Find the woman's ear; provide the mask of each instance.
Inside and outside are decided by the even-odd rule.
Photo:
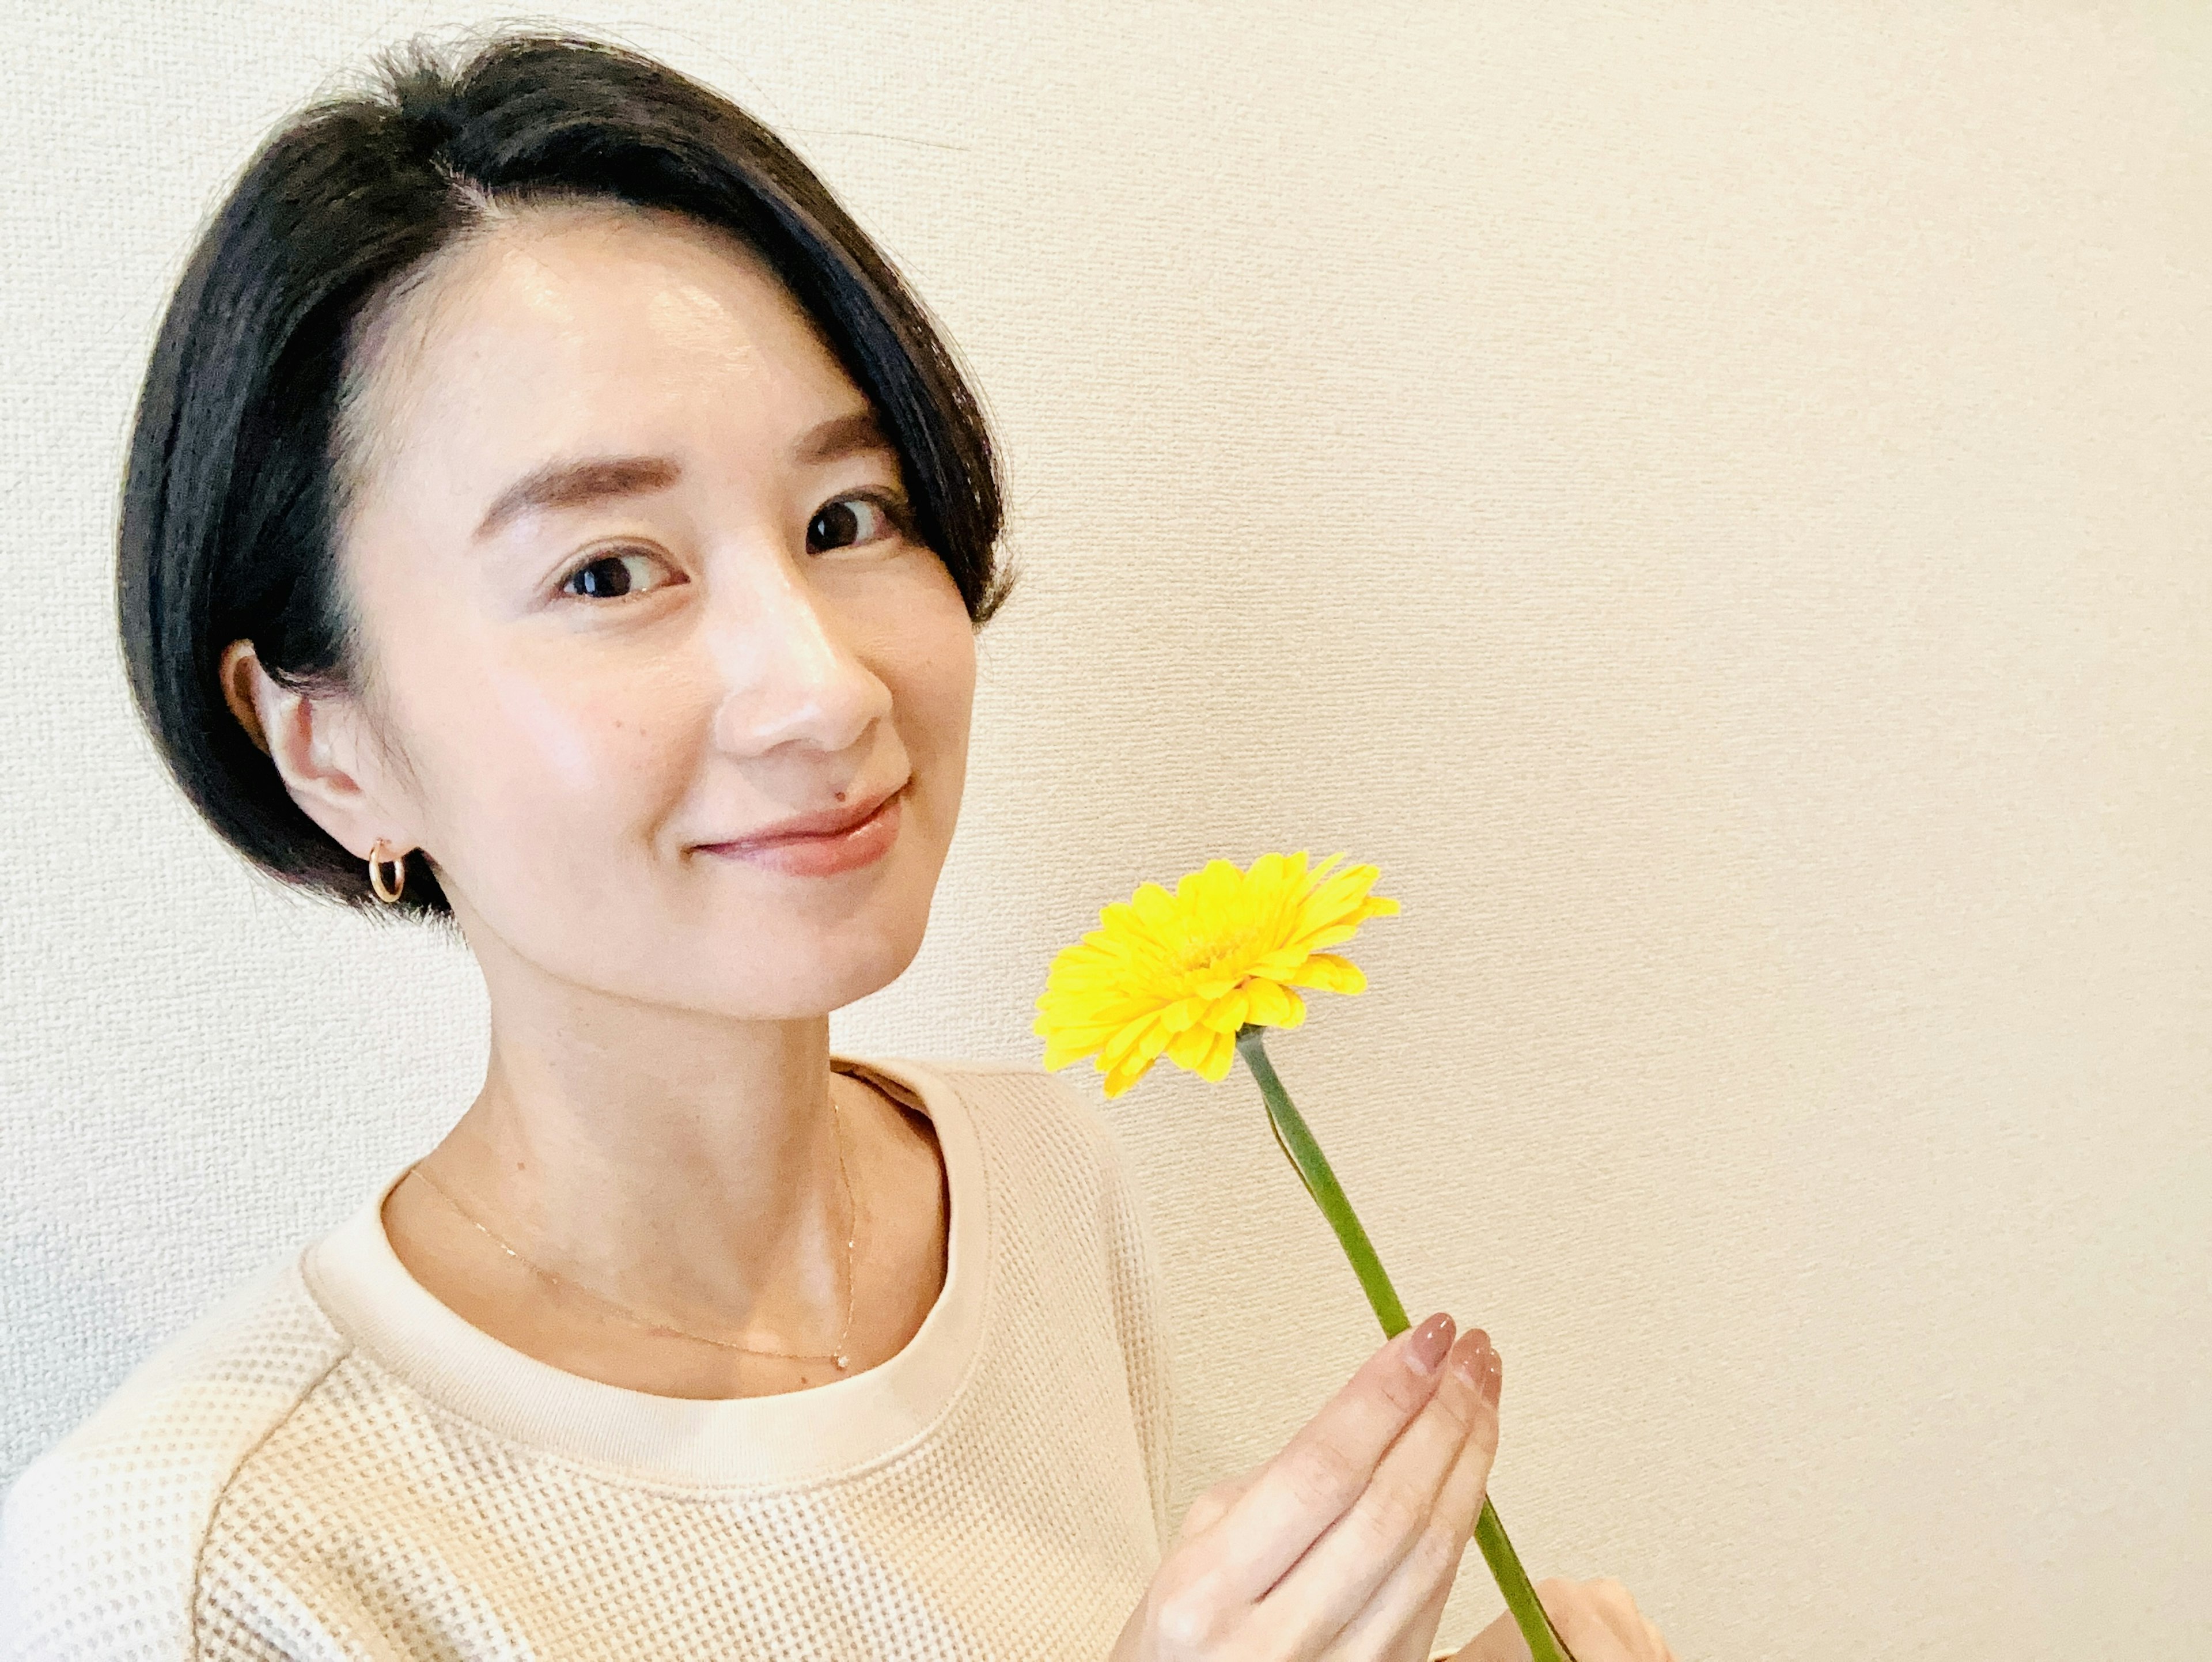
[[[270,749],[259,717],[257,685],[270,681],[260,664],[252,642],[240,638],[227,647],[219,663],[218,678],[228,706],[256,746],[267,755]]]
[[[332,837],[363,860],[380,838],[404,851],[416,845],[404,834],[398,804],[380,801],[383,775],[363,747],[362,714],[356,700],[343,695],[316,696],[286,687],[270,678],[251,641],[240,638],[224,649],[217,673],[227,704],[254,744],[270,757],[293,801]]]

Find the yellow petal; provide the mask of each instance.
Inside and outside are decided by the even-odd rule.
[[[1133,1055],[1147,1067],[1164,1052],[1172,1036],[1162,1024],[1154,1023],[1139,1040]]]
[[[1197,1071],[1210,1082],[1218,1082],[1225,1076],[1234,1061],[1236,1045],[1233,1034],[1217,1032],[1213,1048]]]
[[[1042,1065],[1047,1071],[1056,1070],[1091,1053],[1088,1048],[1065,1045],[1056,1038],[1048,1037]]]
[[[1308,850],[1262,853],[1242,871],[1227,859],[1211,859],[1168,887],[1151,880],[1139,885],[1128,898],[1101,908],[1098,927],[1052,958],[1044,991],[1036,1001],[1030,1032],[1043,1041],[1048,1068],[1092,1056],[1110,1096],[1126,1092],[1163,1056],[1210,1080],[1224,1077],[1235,1057],[1235,1034],[1247,1024],[1290,1028],[1303,1023],[1310,1008],[1293,987],[1357,993],[1366,979],[1346,959],[1324,949],[1349,941],[1365,918],[1397,913],[1397,901],[1368,892],[1379,874],[1372,864],[1345,864],[1341,851],[1315,866]]]
[[[1100,1065],[1109,1068],[1116,1065],[1134,1050],[1152,1023],[1140,1021],[1128,1024],[1121,1028],[1099,1049]]]
[[[1176,915],[1175,899],[1158,883],[1148,881],[1139,886],[1128,904],[1136,918],[1146,927],[1158,930],[1171,927]]]
[[[1194,1026],[1174,1035],[1166,1048],[1165,1053],[1169,1059],[1182,1067],[1195,1071],[1212,1052],[1213,1043],[1218,1036],[1205,1027]]]
[[[1304,967],[1284,979],[1291,985],[1354,995],[1365,988],[1364,974],[1346,959],[1334,954],[1319,953],[1309,959]]]
[[[1179,1033],[1196,1024],[1206,1007],[1206,1001],[1196,997],[1184,997],[1166,1007],[1161,1013],[1160,1018],[1170,1033]]]
[[[1285,1019],[1298,1001],[1296,995],[1272,980],[1255,979],[1247,984],[1248,1010],[1246,1020],[1262,1026],[1279,1026],[1287,1025]]]
[[[1211,1006],[1204,1019],[1205,1024],[1214,1030],[1233,1035],[1245,1022],[1249,1004],[1249,994],[1242,990],[1232,990]]]
[[[1148,1060],[1144,1062],[1115,1071],[1109,1075],[1103,1087],[1103,1094],[1109,1098],[1120,1095],[1143,1077],[1153,1063]]]

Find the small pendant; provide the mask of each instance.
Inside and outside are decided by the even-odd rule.
[[[848,1366],[848,1357],[842,1352],[836,1355],[835,1361],[836,1367],[841,1371],[846,1370]]]

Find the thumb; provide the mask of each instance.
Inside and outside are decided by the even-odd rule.
[[[1532,1653],[1510,1611],[1504,1612],[1454,1654],[1449,1662],[1532,1662]],[[1533,1587],[1553,1630],[1564,1645],[1574,1642],[1570,1635],[1570,1622],[1576,1612],[1576,1584],[1566,1578],[1547,1578]]]
[[[1501,1614],[1450,1657],[1449,1662],[1532,1662],[1532,1653],[1510,1610]]]

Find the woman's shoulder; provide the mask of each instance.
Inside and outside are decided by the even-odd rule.
[[[1049,1194],[1094,1220],[1115,1258],[1139,1280],[1150,1276],[1155,1255],[1149,1212],[1127,1143],[1097,1093],[1064,1074],[1030,1064],[963,1058],[896,1058],[890,1065],[930,1073],[961,1099],[979,1134],[1027,1195],[1041,1201]]]
[[[885,1067],[933,1075],[960,1099],[983,1136],[1003,1151],[1018,1148],[1049,1160],[1073,1151],[1088,1158],[1084,1163],[1109,1185],[1120,1182],[1125,1165],[1120,1139],[1096,1099],[1061,1073],[1049,1072],[1035,1064],[981,1058],[901,1056],[884,1059]]]
[[[350,1348],[309,1294],[295,1252],[255,1273],[143,1360],[87,1418],[25,1468],[0,1503],[0,1602],[11,1628],[0,1655],[188,1654],[196,1559],[224,1491],[254,1450],[296,1409]]]
[[[1117,1128],[1098,1093],[1063,1074],[1016,1063],[951,1059],[921,1063],[959,1094],[1017,1175],[1040,1236],[1048,1236],[1058,1271],[1085,1264],[1118,1347],[1159,1538],[1165,1540],[1171,1495],[1172,1402],[1170,1330],[1162,1292],[1161,1262],[1149,1207]]]

